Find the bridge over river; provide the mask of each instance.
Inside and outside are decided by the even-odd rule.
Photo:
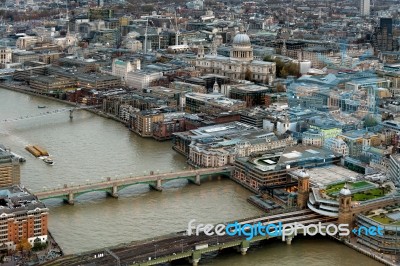
[[[203,254],[214,253],[227,248],[234,248],[244,256],[248,249],[256,242],[267,240],[275,237],[267,236],[258,236],[254,237],[250,240],[246,240],[246,236],[208,236],[204,234],[188,236],[185,231],[153,239],[149,239],[111,248],[101,249],[83,254],[67,256],[52,262],[45,263],[44,265],[51,266],[56,265],[63,266],[94,265],[92,266],[109,265],[135,265],[139,266],[160,264],[182,259],[186,259],[193,265],[197,265]],[[267,216],[255,217],[237,221],[242,224],[256,224],[259,222],[265,226],[269,224],[276,224],[281,221],[283,225],[293,224],[296,222],[306,225],[319,223],[326,224],[336,222],[336,218],[322,216],[309,210],[286,209],[275,213],[271,213]],[[290,235],[285,238],[286,244],[291,244],[294,235]]]
[[[179,179],[185,179],[197,185],[201,185],[201,179],[211,176],[231,176],[233,169],[232,165],[228,167],[198,169],[167,173],[160,173],[141,176],[129,176],[124,178],[112,179],[110,177],[106,180],[95,183],[77,185],[73,186],[64,185],[64,187],[37,192],[32,192],[38,199],[43,200],[54,198],[59,198],[70,204],[74,204],[74,199],[80,195],[95,191],[105,191],[107,195],[117,198],[119,191],[127,187],[138,184],[147,184],[152,188],[158,191],[162,191],[162,184],[169,181]]]

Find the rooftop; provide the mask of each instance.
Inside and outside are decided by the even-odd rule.
[[[366,216],[367,217],[383,225],[387,225],[400,226],[400,206],[398,205],[390,205],[392,206],[387,206],[383,208],[373,210],[368,212]]]
[[[0,188],[0,214],[6,213],[7,214],[12,213],[25,212],[30,210],[34,210],[37,208],[45,208],[45,205],[41,202],[37,200],[35,196],[29,193],[25,188],[18,186],[14,185],[9,187]]]

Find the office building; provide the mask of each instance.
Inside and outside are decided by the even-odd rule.
[[[363,16],[369,16],[370,14],[370,0],[360,0],[360,15]]]
[[[0,187],[5,187],[13,185],[19,185],[20,183],[20,167],[18,159],[14,158],[14,157],[10,152],[6,150],[4,146],[0,145]]]

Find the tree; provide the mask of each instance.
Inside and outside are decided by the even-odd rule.
[[[154,11],[154,6],[152,5],[145,5],[143,6],[142,7],[142,11],[146,13],[150,13],[150,12]]]
[[[42,243],[39,238],[39,241],[36,241],[35,239],[34,244],[32,248],[32,251],[39,251],[45,249],[48,245],[47,241],[46,243]]]
[[[269,62],[275,62],[275,59],[274,61],[270,55],[268,55],[264,57],[264,61]]]
[[[296,63],[292,63],[290,62],[286,63],[279,59],[272,59],[272,57],[270,56],[265,56],[264,59],[264,61],[271,62],[275,62],[276,64],[276,69],[277,77],[281,78],[285,78],[290,75],[295,76],[299,76],[299,67]]]
[[[285,92],[286,91],[284,85],[283,85],[280,83],[278,83],[277,86],[276,90],[278,91],[276,92]]]
[[[30,251],[32,247],[28,240],[25,237],[24,239],[20,239],[22,240],[17,244],[16,249],[20,251]]]
[[[286,78],[289,74],[288,69],[287,71],[286,67],[284,67],[281,69],[280,70],[278,74],[278,77],[282,78]]]
[[[367,127],[373,127],[377,125],[378,123],[378,121],[373,117],[374,116],[370,114],[368,115],[364,118],[364,126]]]

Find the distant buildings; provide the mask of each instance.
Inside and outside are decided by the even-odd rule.
[[[3,65],[7,63],[11,63],[12,61],[12,52],[11,48],[7,47],[0,47],[0,64]]]
[[[193,93],[187,93],[185,99],[186,97],[186,104],[185,111],[192,113],[203,113],[210,114],[222,112],[237,111],[242,110],[246,108],[246,104],[244,101],[231,99],[226,97],[222,94],[218,93],[209,94]]]
[[[249,156],[237,158],[235,162],[235,169],[233,175],[233,180],[243,185],[253,191],[258,192],[260,188],[276,185],[283,185],[292,181],[292,177],[288,173],[300,167],[308,168],[335,164],[339,164],[341,156],[325,149],[313,147],[301,146],[296,146],[294,147],[288,147],[282,152],[275,152],[267,151],[253,154]]]
[[[254,60],[253,53],[253,49],[251,45],[249,36],[244,33],[237,33],[233,40],[232,48],[230,52],[230,57],[218,56],[217,53],[217,48],[215,43],[212,44],[211,52],[208,56],[204,54],[204,47],[200,44],[195,65],[197,70],[199,70],[203,73],[213,73],[226,76],[233,80],[238,79],[244,80],[245,79],[259,82],[272,84],[276,76],[276,63]]]
[[[400,35],[400,30],[394,26],[393,19],[391,18],[380,18],[380,22],[379,27],[376,28],[373,37],[373,44],[375,49],[381,51],[397,51],[399,46],[399,43],[397,39]]]
[[[249,108],[261,105],[264,106],[269,106],[271,103],[271,98],[270,94],[271,90],[270,88],[253,84],[249,85],[231,85],[230,88],[230,97],[233,99],[238,99],[243,101],[246,102],[246,106]]]
[[[150,137],[154,134],[153,133],[152,129],[153,123],[159,122],[164,120],[164,117],[162,113],[155,111],[142,111],[132,115],[132,118],[130,123],[131,125],[131,130],[143,137]]]
[[[255,153],[259,153],[267,151],[273,151],[277,152],[281,151],[286,147],[297,145],[297,141],[290,136],[283,136],[282,138],[278,138],[275,134],[264,130],[256,129],[258,130],[249,130],[244,133],[238,132],[215,139],[204,139],[194,140],[189,146],[189,155],[188,160],[189,164],[200,167],[220,167],[229,164],[233,164],[238,157],[245,157]],[[220,126],[214,126],[205,130],[218,130]],[[198,130],[203,130],[203,128],[199,128]]]
[[[340,154],[344,157],[348,156],[349,154],[349,148],[347,144],[342,139],[337,137],[338,138],[332,138],[326,139],[324,143],[324,147],[336,153]]]
[[[30,78],[30,87],[39,91],[43,92],[60,91],[75,88],[76,84],[73,80],[66,78],[62,77],[50,76],[35,76]]]
[[[6,150],[4,146],[0,145],[0,188],[15,185],[19,185],[20,183],[20,165],[18,159],[14,158],[14,157],[10,152]]]
[[[363,16],[369,16],[370,14],[370,0],[360,0],[360,15]]]
[[[390,155],[390,158],[388,170],[388,176],[397,187],[400,187],[400,158],[399,154],[392,154],[394,155]]]

